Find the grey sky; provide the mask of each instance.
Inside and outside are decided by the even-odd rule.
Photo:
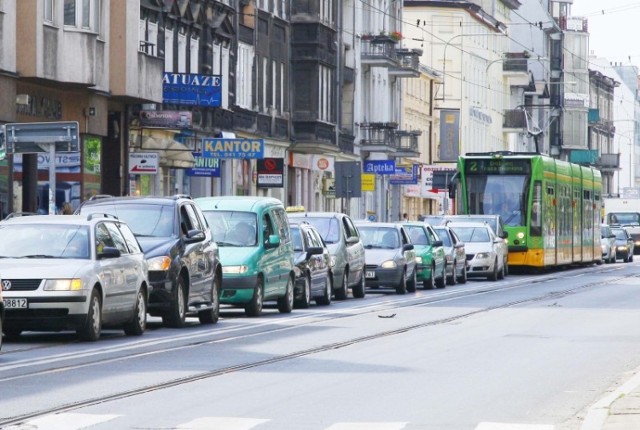
[[[640,25],[640,0],[574,0],[572,8],[572,15],[587,18],[590,37],[590,52],[596,56],[606,58],[611,62],[620,62],[640,66]]]

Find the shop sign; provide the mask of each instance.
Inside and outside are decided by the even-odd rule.
[[[370,161],[365,161],[363,165],[363,173],[371,173],[383,175],[390,175],[395,173],[395,160],[372,160]]]
[[[257,160],[257,182],[256,186],[259,188],[282,188],[284,185],[284,158],[265,158]]]
[[[390,175],[390,184],[418,184],[417,171],[417,165],[413,165],[411,166],[396,166],[394,174]]]
[[[245,139],[239,138],[235,139],[221,138],[204,138],[202,142],[203,151],[202,152],[203,156],[209,158],[236,159],[260,159],[264,158],[264,153],[265,149],[264,139]]]
[[[333,178],[324,178],[323,183],[323,191],[326,198],[336,198],[335,179]]]
[[[139,113],[139,123],[140,127],[152,127],[176,129],[189,128],[192,124],[192,112],[188,111],[166,111],[144,110]]]
[[[187,176],[204,177],[220,177],[220,159],[216,158],[209,158],[203,157],[200,152],[193,152],[194,162],[194,167],[187,169]]]
[[[320,155],[314,155],[312,159],[312,170],[316,171],[329,172],[334,172],[334,158],[332,157]]]
[[[290,152],[290,156],[289,165],[293,167],[305,169],[311,169],[312,165],[312,156],[307,154],[301,154]]]
[[[158,170],[159,162],[159,154],[154,152],[129,152],[129,174],[157,174]]]
[[[210,75],[179,73],[164,73],[163,80],[163,103],[167,104],[192,105],[210,107],[221,107],[222,81],[221,75]]]
[[[375,191],[375,174],[365,173],[364,172],[361,176],[361,185],[362,191]]]

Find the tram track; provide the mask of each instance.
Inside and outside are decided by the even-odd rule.
[[[141,386],[81,400],[74,401],[0,419],[0,428],[19,424],[25,421],[46,415],[71,411],[86,407],[191,383],[254,368],[260,367],[384,338],[423,328],[450,323],[472,317],[479,314],[526,304],[557,299],[590,288],[614,283],[627,278],[638,277],[635,272],[614,277],[605,281],[598,279],[568,288],[561,288],[535,294],[529,297],[471,310],[447,317],[410,324],[361,336],[352,337],[338,342],[328,343],[244,363],[240,363]],[[57,372],[63,372],[113,362],[141,358],[154,354],[168,353],[184,349],[225,342],[296,329],[300,326],[330,321],[357,315],[387,311],[394,308],[427,306],[474,295],[496,293],[500,290],[522,288],[532,284],[548,282],[560,278],[581,276],[581,273],[555,273],[551,276],[516,279],[507,285],[501,283],[480,285],[462,290],[442,290],[437,294],[420,297],[393,296],[393,300],[384,300],[375,304],[360,304],[337,313],[326,312],[310,315],[301,314],[295,325],[275,327],[281,320],[263,324],[265,330],[251,333],[243,333],[236,327],[236,332],[228,333],[215,339],[198,338],[212,333],[194,333],[195,338],[185,344],[167,347],[165,342],[156,345],[163,345],[162,349],[132,352],[125,355],[106,359],[97,352],[92,360],[81,363],[63,365],[28,373],[0,378],[1,383],[9,383],[21,379]],[[0,364],[0,374],[8,367]],[[31,366],[34,362],[23,362],[23,366]],[[173,341],[183,336],[171,336]]]

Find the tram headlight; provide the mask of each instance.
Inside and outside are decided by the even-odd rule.
[[[525,238],[525,233],[523,232],[518,232],[516,236],[517,238],[521,240]]]

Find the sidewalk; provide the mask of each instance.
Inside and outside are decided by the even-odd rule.
[[[581,427],[581,430],[640,430],[640,368],[633,373],[635,375],[618,388],[601,399],[590,408]]]

